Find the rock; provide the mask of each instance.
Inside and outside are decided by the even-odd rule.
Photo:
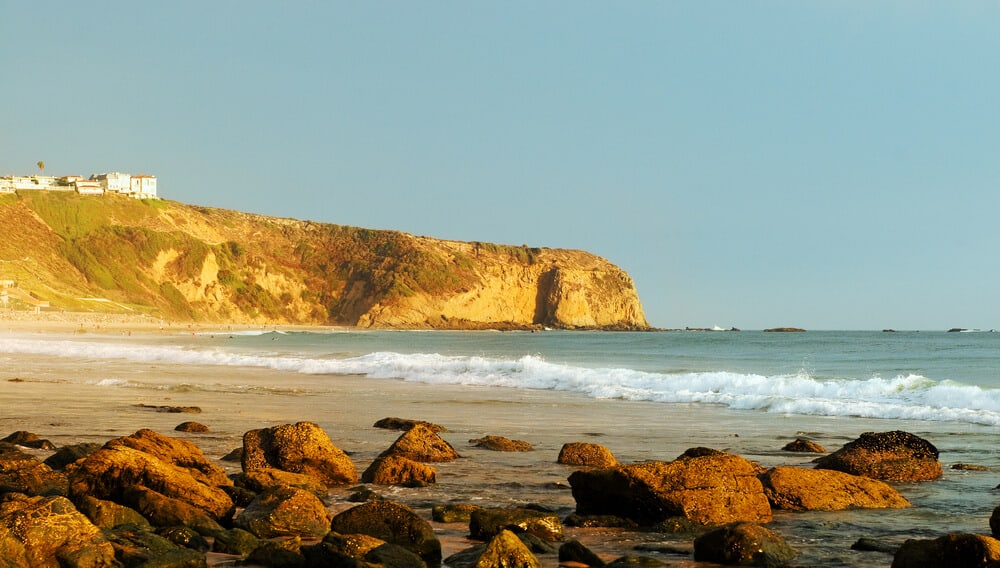
[[[755,566],[784,566],[796,556],[796,552],[776,533],[754,523],[734,523],[713,530],[696,538],[694,542],[694,561],[713,562],[726,565]]]
[[[600,468],[610,468],[618,465],[617,459],[613,455],[610,450],[603,446],[598,444],[579,442],[565,443],[561,449],[556,463],[570,465]]]
[[[558,560],[560,564],[571,562],[592,567],[601,567],[606,564],[601,558],[577,540],[569,540],[561,545],[558,551]]]
[[[248,431],[244,435],[242,466],[244,471],[272,468],[313,476],[328,486],[334,486],[358,482],[357,472],[348,455],[335,446],[323,430],[316,424],[309,422],[300,422],[295,424],[280,425],[265,429]]]
[[[805,332],[806,330],[802,328],[792,327],[778,327],[772,328],[762,330],[765,332]]]
[[[991,534],[995,537],[1000,537],[1000,506],[997,506],[993,511],[989,520],[989,525],[991,529]]]
[[[772,517],[770,506],[758,477],[759,467],[742,457],[720,452],[703,456],[701,451],[683,455],[673,462],[652,462],[620,466],[598,470],[581,470],[573,473],[569,478],[579,515],[612,515],[630,519],[641,525],[652,525],[678,517],[703,525],[720,525],[737,521],[768,523]]]
[[[0,553],[5,566],[58,567],[106,567],[117,566],[114,549],[99,529],[77,510],[67,498],[60,496],[29,496],[17,494],[6,494],[0,502]]]
[[[204,433],[209,431],[208,426],[194,421],[188,421],[178,424],[174,429],[175,431],[193,433]]]
[[[233,528],[225,531],[221,531],[213,534],[212,550],[219,553],[232,554],[247,557],[255,549],[260,545],[260,541],[256,536],[245,530],[237,528]]]
[[[373,427],[385,429],[407,431],[417,424],[421,424],[429,428],[436,433],[447,432],[447,429],[442,426],[430,422],[392,417],[387,417],[375,422]]]
[[[138,486],[131,486],[122,492],[122,502],[140,512],[152,525],[160,527],[178,525],[186,525],[207,534],[222,530],[220,521],[227,522],[231,513],[222,519],[216,519],[203,509],[190,502],[174,497],[169,497],[146,487]]]
[[[503,437],[493,435],[475,439],[470,439],[469,442],[477,447],[493,451],[518,452],[524,452],[533,450],[532,445],[525,441],[517,440],[513,440]]]
[[[862,537],[850,546],[852,550],[877,552],[881,552],[891,554],[895,554],[899,547],[879,540],[867,537]]]
[[[208,552],[212,547],[203,536],[193,529],[186,526],[178,525],[176,526],[164,527],[156,531],[157,534],[167,539],[177,545],[185,548],[202,552]]]
[[[822,470],[791,467],[774,467],[760,477],[767,498],[774,508],[799,511],[812,510],[822,510],[826,511],[861,508],[902,508],[909,507],[910,503],[892,487],[881,481],[832,470]]]
[[[306,568],[305,558],[301,553],[301,538],[295,537],[287,539],[267,540],[260,541],[260,545],[252,551],[245,561],[245,564],[265,566],[269,568]]]
[[[105,532],[114,549],[116,558],[126,567],[154,567],[202,568],[207,566],[205,554],[199,551],[188,549],[178,545],[146,528],[125,525]]]
[[[456,450],[429,427],[421,424],[416,424],[414,427],[404,433],[386,450],[378,457],[393,456],[405,457],[418,462],[447,462],[452,461],[460,457]]]
[[[39,438],[36,434],[25,431],[17,431],[0,440],[0,441],[35,449],[54,450],[55,446],[48,440]]]
[[[953,470],[964,471],[990,471],[989,467],[976,464],[960,463],[955,463],[949,468]]]
[[[505,566],[524,568],[541,568],[541,564],[526,546],[509,530],[502,530],[491,539],[475,564],[475,568],[489,568]]]
[[[340,534],[362,534],[374,537],[389,543],[400,545],[417,554],[429,565],[434,566],[441,564],[441,544],[429,523],[423,519],[409,508],[393,501],[369,501],[335,515],[329,529]]]
[[[82,443],[60,447],[55,453],[44,460],[44,463],[54,470],[61,471],[68,465],[78,460],[86,457],[102,448],[104,444],[90,443]]]
[[[797,439],[785,445],[782,449],[784,451],[810,453],[826,453],[826,450],[820,445],[814,442],[801,438],[797,438]]]
[[[532,509],[516,508],[484,508],[471,513],[469,527],[471,538],[484,541],[488,541],[503,530],[514,530],[519,533],[523,532],[532,534],[543,540],[551,542],[561,541],[563,537],[563,527],[557,515]]]
[[[605,565],[605,568],[657,568],[667,566],[666,563],[658,559],[649,557],[623,556]]]
[[[436,482],[436,470],[432,467],[401,456],[391,456],[377,457],[372,464],[365,470],[361,477],[361,482],[382,485],[393,485],[413,487],[422,487]]]
[[[98,499],[91,496],[84,496],[77,499],[75,506],[83,514],[96,526],[102,529],[110,529],[121,526],[130,525],[140,527],[149,526],[149,522],[136,510],[110,501]]]
[[[635,529],[639,527],[637,523],[630,519],[613,515],[581,515],[574,513],[567,516],[564,520],[564,525],[567,526],[585,528],[614,528]]]
[[[55,471],[33,456],[24,452],[12,444],[0,444],[0,493],[10,492],[19,493],[31,496],[46,495],[68,495],[68,478],[64,473]]]
[[[891,568],[940,568],[993,567],[1000,561],[1000,541],[988,536],[971,534],[953,533],[931,540],[908,539],[896,551]]]
[[[159,405],[137,404],[135,406],[140,408],[153,410],[157,412],[170,413],[180,413],[197,414],[202,412],[201,407],[191,406],[179,406]]]
[[[154,524],[189,524],[194,521],[209,529],[213,523],[228,522],[234,510],[234,503],[222,487],[233,484],[221,469],[207,461],[197,447],[183,440],[169,439],[148,431],[140,431],[137,435],[110,441],[105,447],[68,467],[70,497],[76,499],[90,496],[111,501],[134,508],[148,518],[155,517]],[[145,452],[133,446],[143,447]]]
[[[221,461],[232,462],[241,462],[243,454],[243,448],[239,447],[232,450],[220,458]]]
[[[303,548],[302,552],[308,566],[364,566],[392,568],[426,568],[427,564],[416,554],[405,548],[370,536],[357,534],[345,535],[330,533],[318,544]]]
[[[259,493],[274,487],[285,486],[301,489],[311,492],[321,499],[328,495],[329,489],[326,485],[316,478],[310,475],[294,473],[272,468],[264,468],[245,472],[234,477],[234,481],[237,485],[255,493]]]
[[[369,501],[373,501],[384,500],[384,497],[370,488],[366,487],[360,487],[348,496],[348,502],[361,503]]]
[[[880,433],[868,432],[833,453],[818,459],[816,469],[830,469],[887,481],[916,481],[936,479],[942,475],[942,467],[938,459],[938,450],[929,442],[917,436],[901,431],[893,431]]]
[[[243,529],[260,538],[271,538],[285,536],[323,537],[330,531],[330,517],[323,502],[311,492],[286,486],[279,486],[267,490],[260,494],[234,521],[235,527]]]
[[[471,519],[471,514],[476,511],[481,510],[482,506],[470,504],[447,504],[445,505],[435,505],[432,509],[432,520],[436,522],[445,523],[469,523]]]

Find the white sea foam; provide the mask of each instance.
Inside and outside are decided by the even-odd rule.
[[[593,397],[669,403],[702,403],[774,413],[965,422],[1000,426],[1000,391],[948,381],[935,381],[916,373],[887,378],[816,379],[804,371],[794,374],[769,376],[725,371],[657,373],[618,368],[596,369],[552,363],[536,356],[503,359],[474,356],[448,356],[430,353],[410,354],[376,352],[356,357],[332,358],[271,354],[247,354],[215,349],[195,349],[166,345],[22,339],[0,339],[0,352],[92,359],[112,359],[142,362],[254,367],[309,374],[360,374],[375,379],[397,379],[435,384],[454,384],[571,391]],[[110,387],[128,386],[128,382],[110,379],[98,383]]]

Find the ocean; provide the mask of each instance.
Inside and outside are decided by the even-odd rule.
[[[575,506],[565,479],[574,469],[554,463],[561,444],[577,440],[607,445],[620,461],[672,460],[689,447],[707,446],[741,455],[766,466],[787,465],[810,467],[814,455],[783,452],[782,446],[800,435],[832,451],[866,431],[907,430],[937,445],[946,474],[938,481],[895,485],[914,505],[904,510],[794,513],[778,512],[771,526],[800,551],[799,566],[889,566],[891,554],[853,551],[849,546],[861,536],[898,544],[907,538],[931,538],[954,530],[989,534],[988,518],[1000,499],[996,494],[1000,457],[995,445],[1000,421],[1000,334],[988,332],[903,331],[701,332],[604,333],[600,332],[288,331],[214,331],[127,335],[0,333],[0,359],[7,381],[0,383],[6,410],[0,418],[0,430],[31,430],[58,443],[108,439],[146,426],[168,433],[179,416],[148,411],[155,405],[197,405],[203,413],[189,418],[209,424],[211,432],[191,439],[212,458],[240,445],[242,431],[278,423],[310,420],[319,423],[362,470],[399,435],[370,427],[386,415],[428,420],[449,428],[444,435],[464,457],[456,462],[438,465],[438,484],[423,489],[385,488],[386,495],[423,510],[438,502],[474,502],[490,505],[543,504],[565,516]],[[575,529],[571,534],[609,559],[624,554],[660,555],[674,566],[698,566],[682,556],[648,552],[660,546],[691,548],[686,536],[601,529]],[[518,454],[490,452],[470,446],[469,440],[489,434],[529,441],[536,450]],[[441,526],[447,554],[470,544],[463,540],[467,527]],[[346,507],[346,489],[334,493],[332,508]],[[956,463],[981,466],[984,470],[952,469]]]

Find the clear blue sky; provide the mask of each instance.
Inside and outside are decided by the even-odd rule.
[[[611,260],[633,275],[651,324],[663,327],[723,325],[752,329],[789,325],[817,329],[896,329],[1000,328],[1000,1],[708,1],[658,2],[123,2],[6,2],[0,10],[0,175],[32,172],[40,159],[54,175],[116,171],[156,174],[162,197],[189,203],[445,238],[589,250]]]

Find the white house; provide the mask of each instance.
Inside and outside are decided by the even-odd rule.
[[[129,193],[131,190],[131,174],[116,172],[104,173],[91,176],[91,180],[96,180],[101,182],[103,188],[107,191],[112,192]]]
[[[130,192],[136,199],[148,199],[157,197],[156,181],[156,177],[148,174],[139,174],[131,176],[130,185]]]
[[[12,177],[0,177],[0,193],[15,193],[15,188],[14,183]]]
[[[105,193],[105,190],[100,181],[93,180],[78,179],[74,181],[74,186],[77,192],[82,195],[101,195]]]

